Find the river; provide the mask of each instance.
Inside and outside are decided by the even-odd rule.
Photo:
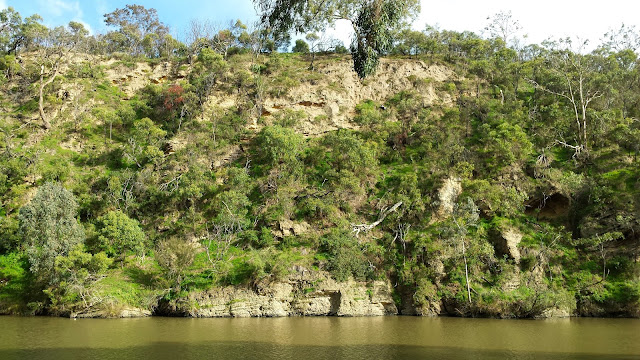
[[[640,359],[640,319],[583,319],[515,320],[399,317],[347,318],[326,317],[219,319],[164,318],[159,317],[132,319],[71,319],[39,317],[0,317],[0,360],[17,359],[223,359],[387,359]]]

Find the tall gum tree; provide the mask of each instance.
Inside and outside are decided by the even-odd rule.
[[[558,42],[547,43],[548,50],[545,65],[549,72],[542,83],[535,79],[529,80],[535,87],[565,100],[571,110],[573,119],[575,123],[575,131],[576,145],[569,144],[564,141],[558,140],[561,145],[571,148],[578,154],[582,152],[588,153],[589,147],[590,116],[589,111],[595,100],[603,96],[602,76],[599,72],[599,64],[596,56],[589,54],[583,54],[582,51],[587,44],[586,41],[580,42],[578,47],[574,50],[571,39],[565,39]]]
[[[40,71],[38,91],[38,96],[39,114],[45,129],[51,128],[51,124],[44,110],[44,89],[53,82],[59,74],[59,68],[69,55],[89,32],[81,24],[76,22],[71,22],[68,29],[61,27],[57,27],[53,29],[48,29],[44,27],[41,30],[41,44],[36,53],[36,61],[40,67]]]
[[[116,32],[124,36],[125,42],[129,52],[135,55],[144,54],[150,57],[159,57],[160,53],[169,32],[169,28],[159,20],[156,9],[152,8],[148,9],[140,5],[126,5],[126,7],[104,15],[104,21],[106,25],[117,28]]]
[[[392,36],[393,30],[401,25],[403,20],[415,16],[419,11],[420,6],[418,0],[409,0],[405,1],[395,0],[253,0],[261,14],[261,21],[263,26],[271,29],[276,33],[285,34],[292,30],[299,33],[312,32],[321,32],[334,25],[339,20],[346,20],[350,22],[354,31],[351,47],[354,69],[361,79],[375,72],[380,57],[390,50],[392,43]]]

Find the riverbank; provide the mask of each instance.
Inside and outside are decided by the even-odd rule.
[[[401,287],[393,285],[389,279],[365,282],[351,279],[342,282],[337,281],[326,272],[297,268],[295,272],[280,281],[264,281],[249,285],[218,287],[201,291],[182,292],[179,296],[171,293],[144,308],[137,307],[126,304],[111,303],[73,311],[61,312],[52,315],[74,318],[124,318],[157,316],[170,317],[215,318],[280,317],[303,317],[316,316],[351,317],[392,316],[396,315],[438,317],[470,317],[512,319],[520,318],[539,319],[581,317],[596,317],[611,318],[622,317],[635,318],[639,317],[636,309],[607,309],[595,304],[558,303],[546,302],[542,298],[534,313],[515,308],[527,305],[514,301],[507,307],[497,299],[492,308],[478,303],[464,304],[449,298],[441,298],[431,303],[417,302],[415,294],[404,291]],[[532,316],[517,316],[528,313]],[[497,311],[497,309],[506,309],[509,311]]]

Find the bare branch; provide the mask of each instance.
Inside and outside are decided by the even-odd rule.
[[[382,212],[378,218],[378,220],[370,224],[352,224],[352,231],[357,238],[360,232],[365,232],[369,231],[381,223],[390,213],[394,212],[402,205],[402,201],[395,203],[392,207],[386,209]]]

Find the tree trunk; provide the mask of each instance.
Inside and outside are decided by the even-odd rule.
[[[463,253],[463,257],[465,265],[465,274],[468,297],[468,301],[470,305],[471,303],[471,296],[469,279],[468,272],[468,267],[466,255],[466,250],[464,242],[464,238],[462,242]]]
[[[42,64],[41,69],[40,77],[39,98],[39,113],[43,123],[45,130],[51,129],[51,125],[44,111],[43,96],[43,91],[45,87],[53,82],[58,73],[57,68],[58,67],[54,68],[54,72],[52,76],[46,81],[44,81],[44,67]]]

